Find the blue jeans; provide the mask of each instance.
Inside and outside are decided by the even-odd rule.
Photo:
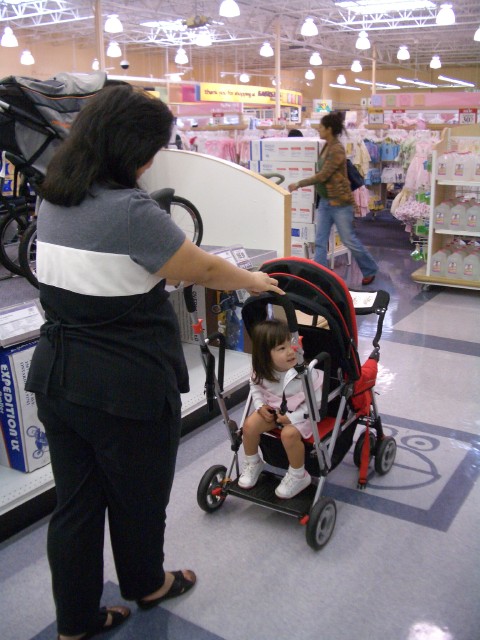
[[[357,263],[364,277],[368,277],[376,274],[379,267],[371,255],[363,245],[356,235],[353,225],[354,218],[352,205],[340,206],[330,205],[327,200],[322,198],[319,203],[317,211],[317,224],[314,260],[325,267],[329,267],[327,259],[328,246],[332,224],[335,224],[341,240],[344,246],[350,250]]]

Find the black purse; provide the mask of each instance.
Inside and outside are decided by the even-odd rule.
[[[347,173],[351,188],[352,192],[365,184],[363,177],[353,163],[348,158],[346,162],[347,166]]]

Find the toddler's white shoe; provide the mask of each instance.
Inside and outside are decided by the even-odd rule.
[[[244,489],[248,489],[253,488],[256,484],[261,473],[264,467],[264,462],[260,459],[256,462],[251,462],[245,461],[242,471],[238,481],[238,486]]]
[[[288,499],[294,497],[311,484],[311,475],[305,470],[304,476],[299,478],[287,472],[280,483],[275,489],[275,493],[279,498]]]

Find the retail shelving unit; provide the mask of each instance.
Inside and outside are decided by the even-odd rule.
[[[462,231],[446,229],[435,229],[434,209],[442,202],[457,195],[459,191],[470,190],[478,195],[480,191],[480,181],[437,180],[437,165],[439,156],[448,151],[454,150],[460,139],[464,144],[471,140],[472,146],[480,143],[480,124],[476,125],[467,125],[444,129],[441,141],[435,147],[432,154],[432,167],[430,217],[428,244],[427,263],[412,274],[412,280],[427,285],[439,285],[457,288],[480,290],[480,281],[441,277],[432,272],[430,257],[447,244],[454,236],[469,239],[480,238],[480,231]]]

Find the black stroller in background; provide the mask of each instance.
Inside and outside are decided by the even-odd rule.
[[[373,457],[375,471],[382,475],[390,470],[395,460],[396,444],[394,438],[384,434],[374,395],[380,349],[379,344],[384,318],[389,302],[389,294],[383,291],[350,293],[344,281],[333,272],[307,259],[293,257],[268,261],[260,269],[277,279],[286,296],[267,293],[247,298],[242,310],[243,323],[249,335],[257,322],[272,317],[281,317],[287,320],[297,352],[297,375],[302,381],[314,436],[305,442],[305,467],[312,477],[312,484],[295,497],[286,500],[276,497],[274,490],[289,464],[280,437],[280,430],[275,430],[262,434],[260,446],[266,466],[254,488],[246,490],[238,486],[239,470],[239,452],[242,442],[242,424],[251,411],[252,400],[249,394],[240,427],[229,418],[222,394],[224,358],[221,335],[216,334],[204,340],[201,321],[196,317],[195,305],[189,291],[185,291],[186,303],[194,321],[194,328],[199,336],[203,364],[207,375],[207,404],[211,407],[216,397],[230,439],[233,459],[228,469],[223,465],[214,465],[205,472],[198,486],[197,502],[204,511],[211,513],[220,508],[228,496],[232,495],[297,518],[306,528],[307,543],[315,550],[321,549],[330,539],[336,522],[336,505],[333,499],[322,494],[327,475],[342,461],[352,445],[357,427],[364,426],[354,446],[353,461],[359,469],[358,488],[365,489],[369,464]],[[357,330],[356,317],[360,314],[376,314],[378,318],[372,353],[362,366],[357,350]],[[321,407],[317,407],[312,382],[312,370],[316,367],[324,371]],[[215,373],[215,362],[208,343],[220,338],[218,378]],[[354,307],[352,295],[363,305]]]

